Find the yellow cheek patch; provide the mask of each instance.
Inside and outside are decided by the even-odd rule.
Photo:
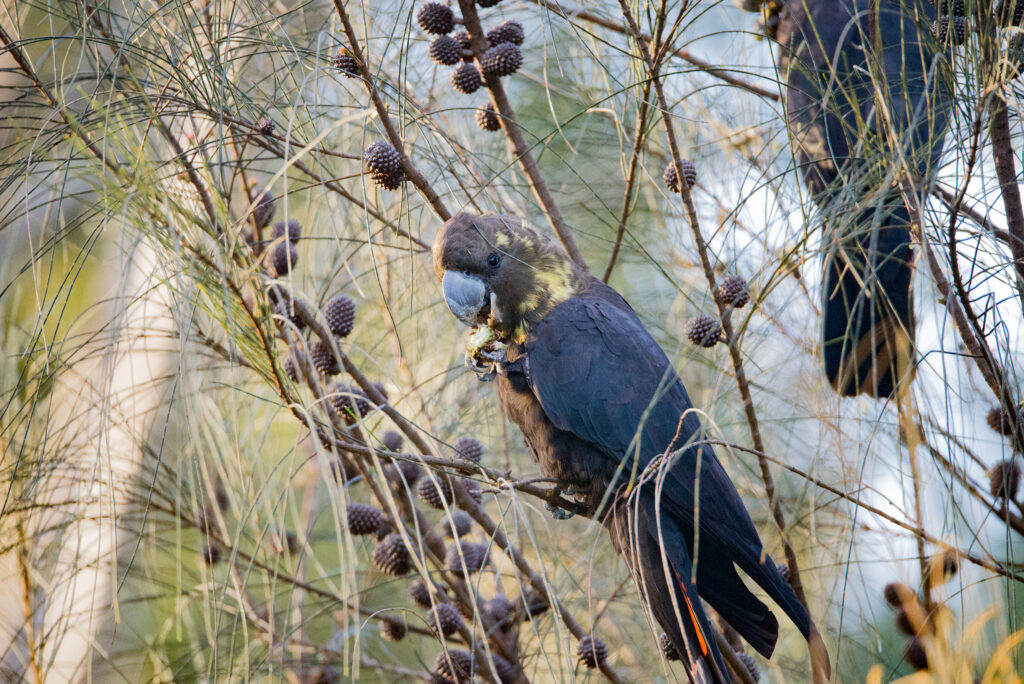
[[[498,233],[494,241],[494,242],[497,247],[506,248],[510,245],[510,239],[508,235],[504,233]]]

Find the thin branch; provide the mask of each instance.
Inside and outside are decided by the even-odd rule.
[[[714,635],[716,643],[726,663],[741,684],[757,684],[757,680],[753,679],[748,669],[740,660],[736,652],[720,632],[718,628],[712,627],[712,631]]]
[[[492,102],[502,120],[502,127],[512,146],[513,152],[523,171],[553,230],[570,258],[579,265],[586,267],[586,263],[569,227],[563,218],[550,192],[530,149],[518,125],[514,110],[498,76],[484,73],[484,82],[490,93]],[[475,0],[459,0],[464,24],[471,38],[471,47],[478,64],[483,54],[488,48],[488,42],[476,11]]]
[[[36,684],[42,684],[45,680],[40,662],[41,656],[35,630],[37,623],[37,612],[38,608],[33,600],[35,592],[32,579],[32,561],[29,555],[29,545],[27,541],[24,526],[24,521],[19,517],[14,525],[19,541],[18,547],[15,554],[21,583],[21,589],[23,609],[23,624],[25,647],[28,653],[32,681]]]
[[[972,308],[967,294],[952,287],[941,267],[921,226],[921,209],[916,194],[906,190],[908,174],[904,171],[900,180],[911,216],[911,225],[918,227],[918,236],[933,279],[952,318],[960,337],[982,375],[1014,426],[1013,435],[1015,447],[1020,450],[1024,443],[1024,430],[1020,429],[1020,417],[1016,409],[1016,402],[1011,392],[1011,386],[1006,381],[1001,368],[984,338],[984,333]]]
[[[122,168],[120,164],[103,153],[92,141],[85,130],[71,114],[63,107],[37,75],[34,69],[27,59],[19,46],[0,23],[0,55],[9,51],[18,66],[45,98],[50,106],[57,110],[63,120],[96,158],[110,170],[123,179],[130,179],[129,175]]]
[[[990,133],[994,164],[1000,187],[1009,232],[1014,238],[1009,244],[1017,277],[1017,285],[1018,295],[1024,305],[1024,215],[1015,164],[1009,125],[1007,104],[1003,97],[994,94],[990,101]]]
[[[956,201],[958,196],[941,186],[937,186],[933,191],[933,195],[938,198],[949,211],[956,217],[962,215],[967,217],[974,221],[978,226],[998,240],[1009,245],[1015,238],[1007,231],[996,226],[983,215],[975,209],[962,203],[957,206]],[[1024,238],[1018,241],[1024,244]]]
[[[687,50],[681,48],[674,51],[672,55],[685,61],[702,71],[732,85],[751,93],[773,101],[781,101],[779,92],[766,89],[733,76],[727,71],[693,55]],[[630,32],[619,23],[580,8],[571,8],[554,1],[546,0],[527,0],[528,2],[541,7],[572,22],[573,19],[580,19],[620,34],[629,36]],[[642,37],[649,42],[651,38],[641,33]]]
[[[623,206],[611,254],[602,280],[607,283],[610,278],[616,263],[627,224],[633,207],[634,193],[639,167],[639,162],[641,151],[647,132],[647,121],[651,83],[648,79],[644,84],[636,121],[636,126],[626,180],[626,188],[624,192]]]
[[[920,527],[906,522],[870,504],[854,495],[843,491],[814,477],[807,472],[768,455],[743,446],[719,440],[705,440],[701,443],[718,445],[746,452],[765,459],[794,474],[821,489],[850,502],[855,506],[881,518],[890,523],[940,548],[948,548],[953,550],[961,557],[978,566],[1015,581],[1024,583],[1024,576],[1008,569],[1014,565],[1009,563],[1004,564],[975,555],[964,549],[954,547]]]
[[[358,64],[363,81],[366,86],[376,111],[391,144],[400,155],[402,166],[407,177],[420,192],[432,207],[436,215],[444,221],[450,219],[452,214],[428,181],[413,164],[406,151],[404,143],[390,117],[390,113],[379,92],[356,33],[345,8],[343,0],[334,0],[334,5],[341,21],[353,56]]]
[[[1000,389],[1001,381],[990,363],[987,355],[975,334],[973,329],[964,312],[960,302],[944,273],[928,241],[922,240],[922,247],[930,272],[942,298],[952,316],[954,324],[971,357],[975,360],[976,364],[984,379],[997,396],[1001,394]]]

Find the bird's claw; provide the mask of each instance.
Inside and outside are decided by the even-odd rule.
[[[465,359],[466,367],[474,373],[481,382],[488,382],[493,381],[497,374],[497,364],[493,361],[489,359],[485,361],[479,359],[477,355],[467,353]]]
[[[551,512],[553,518],[557,520],[566,520],[575,516],[574,512],[554,504],[549,501],[546,504],[547,511]],[[557,485],[550,496],[554,499],[562,499],[562,494],[568,494],[571,498],[575,493],[573,489],[562,485]]]
[[[499,348],[492,351],[482,349],[477,352],[478,355],[496,364],[506,363],[507,359],[506,348]]]
[[[546,503],[547,510],[551,512],[553,518],[557,520],[566,520],[575,516],[575,513],[564,509],[551,503]]]

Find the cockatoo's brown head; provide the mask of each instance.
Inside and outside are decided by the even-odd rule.
[[[437,235],[433,247],[434,268],[443,288],[445,300],[453,314],[467,325],[474,326],[488,323],[504,336],[522,340],[532,325],[541,320],[555,305],[575,295],[586,277],[562,249],[533,230],[523,226],[519,218],[491,215],[481,216],[461,212],[445,223]]]

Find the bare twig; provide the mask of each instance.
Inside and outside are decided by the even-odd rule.
[[[722,655],[733,675],[743,684],[757,684],[746,667],[740,660],[736,652],[728,642],[722,635],[718,629],[712,628],[716,642]]]
[[[425,177],[413,164],[407,152],[403,141],[391,119],[389,110],[381,97],[372,74],[366,61],[366,56],[345,8],[343,0],[334,0],[335,7],[349,43],[349,48],[358,64],[362,78],[375,109],[391,144],[400,155],[403,168],[407,177],[425,198],[441,220],[447,221],[452,214]]]
[[[960,548],[956,548],[922,528],[900,519],[853,495],[816,478],[805,471],[766,454],[758,454],[752,449],[719,440],[704,440],[705,443],[724,446],[759,456],[800,477],[824,491],[827,491],[876,516],[940,548],[952,548],[961,557],[978,566],[1015,581],[1024,583],[1024,575],[1019,574],[1012,569],[1018,567],[1012,563],[1002,563],[987,559]]]
[[[955,217],[960,215],[967,216],[986,232],[1007,245],[1014,239],[1009,232],[996,226],[983,215],[975,209],[962,203],[957,207],[956,200],[959,194],[955,195],[944,187],[937,185],[933,193]],[[1024,240],[1019,240],[1023,245]]]
[[[673,56],[680,58],[701,70],[729,84],[751,93],[770,100],[779,101],[781,97],[777,91],[766,89],[733,76],[727,71],[695,56],[687,50],[680,48],[673,52]],[[629,31],[618,22],[614,21],[580,8],[572,8],[550,0],[526,0],[570,21],[578,19],[594,24],[623,35],[630,35]],[[645,40],[650,41],[650,37],[640,33]]]
[[[647,119],[649,107],[649,98],[651,85],[650,81],[645,81],[636,119],[636,129],[633,140],[629,165],[626,178],[626,188],[624,192],[623,206],[611,254],[602,280],[607,283],[615,266],[634,201],[634,189],[636,184],[639,167],[639,160],[644,141],[647,134]]]
[[[50,90],[40,79],[17,43],[0,24],[0,56],[5,52],[9,52],[23,73],[28,77],[35,87],[44,97],[49,105],[58,111],[62,119],[95,157],[105,166],[119,177],[127,180],[128,175],[117,161],[100,150],[77,120],[54,96]]]
[[[16,555],[16,561],[21,585],[19,588],[22,593],[24,642],[33,683],[42,684],[45,680],[40,661],[43,656],[40,652],[37,636],[35,630],[38,620],[37,612],[39,608],[34,599],[35,590],[31,576],[32,572],[31,566],[33,562],[29,554],[29,545],[26,537],[23,520],[19,516],[14,526],[17,534],[19,543]]]
[[[970,305],[969,299],[951,286],[936,257],[924,233],[919,231],[923,251],[932,276],[945,304],[952,315],[954,324],[964,344],[986,382],[1014,424],[1013,439],[1019,450],[1024,442],[1024,432],[1019,426],[1020,422],[1010,384],[1006,382],[1002,369],[985,340],[980,324]],[[919,216],[919,209],[912,195],[904,195],[912,200],[907,204],[911,209],[911,217]],[[912,225],[920,226],[917,220],[912,220]]]
[[[995,95],[990,98],[990,124],[991,144],[995,168],[1000,186],[1004,209],[1006,214],[1008,230],[1013,239],[1009,244],[1017,277],[1017,288],[1022,304],[1024,304],[1024,214],[1015,166],[1014,155],[1010,133],[1007,104],[1003,97]]]
[[[492,102],[502,119],[502,127],[512,146],[514,154],[526,176],[532,189],[556,235],[571,259],[579,265],[586,267],[585,260],[574,239],[571,230],[564,220],[551,194],[529,147],[526,142],[518,125],[515,114],[499,77],[492,74],[484,74],[484,81],[490,93]],[[470,36],[473,53],[478,61],[489,46],[477,13],[474,0],[459,0],[463,21]]]

